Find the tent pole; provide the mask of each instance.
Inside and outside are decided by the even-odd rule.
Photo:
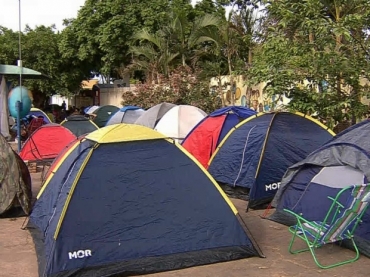
[[[18,154],[21,150],[21,121],[20,116],[22,109],[22,102],[18,101],[16,102],[17,114],[17,136],[18,150]]]
[[[21,121],[20,116],[23,109],[22,104],[22,65],[21,46],[21,0],[19,0],[19,5],[18,9],[19,15],[19,56],[18,65],[20,68],[19,80],[20,94],[20,101],[16,101],[17,117],[17,128],[18,148],[18,154],[21,150]]]

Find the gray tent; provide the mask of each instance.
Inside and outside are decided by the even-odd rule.
[[[27,167],[20,157],[15,152],[7,142],[5,138],[0,134],[0,149],[1,147],[0,160],[0,215],[3,216],[14,208],[21,208],[26,215],[30,214],[31,208],[32,193],[31,186],[31,178]]]
[[[176,106],[175,104],[167,103],[161,103],[149,109],[143,114],[135,121],[135,124],[140,125],[141,125],[154,129],[156,125],[163,116],[172,108]]]
[[[137,119],[146,112],[145,111],[145,110],[135,106],[125,106],[118,111],[113,115],[111,117],[108,121],[106,125],[106,126],[110,125],[123,123],[130,124],[134,124]]]
[[[366,183],[370,182],[370,121],[366,120],[349,128],[340,133],[320,148],[311,154],[305,159],[289,168],[285,174],[281,182],[272,204],[277,210],[268,218],[283,224],[290,225],[295,224],[295,219],[282,210],[288,209],[302,215],[309,220],[322,221],[332,203],[327,196],[334,196],[343,188],[352,185]],[[366,255],[370,256],[370,209],[367,211],[355,233],[355,239],[358,243],[361,252]]]

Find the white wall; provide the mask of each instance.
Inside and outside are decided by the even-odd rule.
[[[73,105],[73,100],[72,102],[70,98],[69,100],[69,98],[58,95],[52,95],[54,96],[50,97],[49,104],[53,104],[62,105],[63,101],[65,101],[66,105],[67,108],[70,105],[74,106]]]
[[[122,96],[125,92],[133,90],[133,88],[126,87],[122,87],[118,88],[119,87],[115,87],[113,88],[101,88],[100,95],[100,104],[101,106],[106,105],[114,105],[118,107],[121,107]]]

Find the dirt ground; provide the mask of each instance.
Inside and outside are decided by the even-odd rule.
[[[309,253],[303,253],[296,255],[291,255],[288,251],[288,246],[291,236],[286,226],[281,225],[259,217],[264,211],[253,211],[245,212],[246,203],[241,200],[232,200],[247,224],[255,239],[258,243],[266,258],[260,258],[256,257],[229,262],[190,268],[181,270],[153,274],[146,276],[159,277],[191,276],[194,277],[243,277],[247,276],[254,277],[264,276],[275,277],[305,277],[328,276],[338,277],[357,276],[355,277],[369,276],[370,272],[370,259],[362,257],[357,262],[331,269],[326,270],[322,270],[317,267]],[[25,216],[20,218],[0,219],[0,277],[38,277],[36,256],[32,239],[28,231],[20,229],[25,220]],[[326,262],[330,262],[342,260],[353,256],[355,252],[335,246],[326,246],[318,252],[319,256]],[[34,196],[39,191],[40,185],[40,173],[32,174]],[[303,246],[302,242],[298,241],[297,246]]]

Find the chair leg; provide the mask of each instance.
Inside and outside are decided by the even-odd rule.
[[[351,240],[354,247],[356,254],[356,255],[354,258],[340,262],[330,265],[322,265],[318,260],[316,256],[315,249],[312,247],[309,248],[310,251],[317,266],[323,269],[327,269],[350,263],[354,262],[358,260],[360,255],[356,244],[353,239],[352,237]]]
[[[295,239],[297,236],[297,227],[296,227],[293,234],[292,238],[290,242],[289,247],[288,249],[291,254],[296,254],[309,251],[311,249],[307,248],[295,250],[293,252],[292,248],[295,241]]]

